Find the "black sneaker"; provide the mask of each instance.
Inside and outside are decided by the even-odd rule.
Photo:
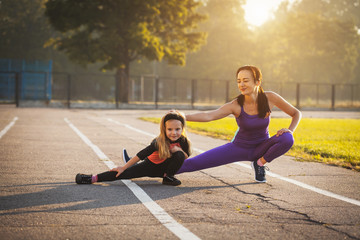
[[[125,164],[131,159],[128,155],[126,149],[123,149],[123,160]]]
[[[181,184],[181,181],[177,179],[173,176],[165,176],[167,177],[163,177],[163,179],[162,184],[167,185],[177,186]]]
[[[92,175],[80,174],[79,172],[76,176],[75,180],[77,184],[91,184],[92,182]]]
[[[252,162],[251,165],[255,172],[255,180],[258,182],[264,183],[268,181],[266,179],[265,177],[266,173],[265,168],[265,166],[260,166],[258,165],[256,160]]]

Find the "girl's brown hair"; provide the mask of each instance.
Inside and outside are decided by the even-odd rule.
[[[158,137],[156,139],[156,144],[157,146],[160,159],[166,159],[170,157],[171,157],[170,146],[170,142],[166,135],[166,124],[165,126],[166,121],[173,119],[178,120],[181,122],[182,126],[182,130],[181,137],[179,138],[184,138],[186,142],[187,141],[189,148],[189,154],[191,150],[190,143],[189,139],[187,139],[185,128],[186,126],[185,115],[176,110],[172,110],[162,117],[160,125],[160,133]]]
[[[259,85],[258,92],[258,96],[257,100],[258,108],[258,115],[260,118],[264,118],[268,117],[271,112],[266,95],[262,87],[260,86]],[[260,69],[254,66],[247,65],[239,68],[236,73],[236,77],[237,77],[239,72],[243,70],[247,70],[251,72],[253,76],[255,83],[258,81],[262,82],[262,74],[260,70]],[[237,97],[237,101],[240,106],[243,107],[244,103],[245,97],[242,93]]]

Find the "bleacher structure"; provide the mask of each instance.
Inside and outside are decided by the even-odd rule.
[[[52,93],[52,61],[34,61],[11,59],[0,59],[0,102],[10,102],[8,103],[16,102],[16,97],[19,100],[29,100],[50,101]]]

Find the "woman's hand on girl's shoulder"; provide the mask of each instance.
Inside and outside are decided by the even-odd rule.
[[[111,171],[117,172],[116,178],[117,177],[125,170],[123,167],[117,167],[110,170]]]

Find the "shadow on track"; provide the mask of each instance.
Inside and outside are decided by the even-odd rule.
[[[9,195],[0,197],[0,216],[25,214],[31,213],[74,211],[103,208],[116,206],[136,204],[141,203],[126,186],[120,181],[112,182],[87,185],[79,185],[72,182],[44,183],[19,185],[5,186],[0,186],[1,189],[6,189]],[[241,183],[233,185],[202,186],[192,187],[182,187],[164,186],[159,181],[151,180],[141,181],[138,180],[134,182],[139,185],[142,189],[148,193],[153,200],[158,200],[170,198],[175,196],[197,191],[234,187],[246,185],[257,184],[253,182],[247,183]],[[15,194],[11,196],[11,192],[19,192],[15,189],[20,188],[24,191],[32,191],[31,193]]]

